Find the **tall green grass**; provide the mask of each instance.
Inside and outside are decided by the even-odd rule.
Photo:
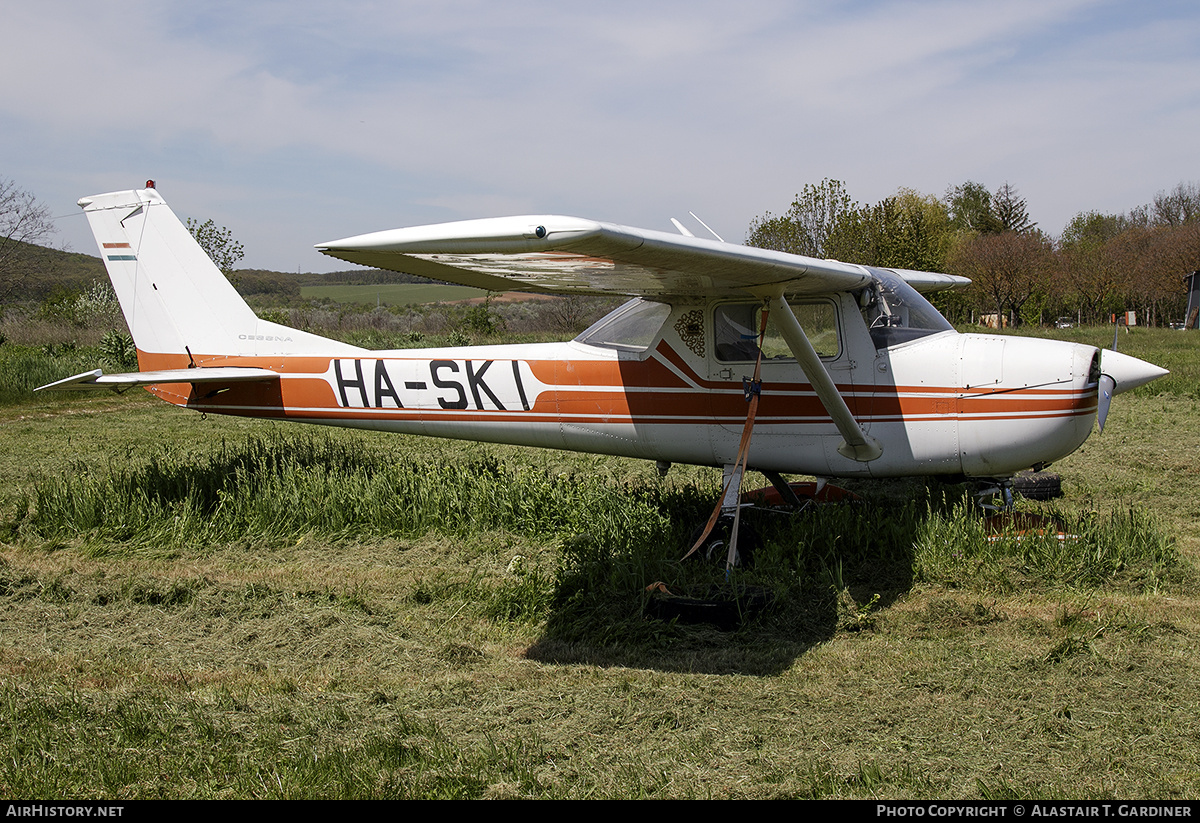
[[[1076,589],[1092,589],[1117,581],[1142,591],[1156,590],[1178,567],[1178,553],[1159,522],[1149,513],[1134,507],[1105,513],[1049,509],[1045,528],[993,532],[964,502],[949,510],[931,510],[916,532],[913,550],[915,575],[923,581],[942,585],[1006,592],[1030,585],[1058,585]]]
[[[500,531],[559,550],[555,568],[515,568],[501,585],[484,591],[486,615],[499,621],[549,619],[548,634],[559,639],[598,641],[640,638],[650,647],[672,635],[670,629],[643,620],[648,584],[662,581],[676,591],[702,590],[715,585],[760,586],[774,592],[775,610],[765,618],[779,636],[825,637],[837,627],[869,627],[871,614],[920,582],[985,591],[1012,590],[1021,586],[1092,588],[1112,584],[1143,590],[1157,589],[1177,565],[1176,551],[1157,522],[1136,509],[1104,516],[1053,512],[1070,537],[991,535],[968,497],[928,493],[883,497],[875,504],[816,507],[802,514],[750,513],[746,522],[760,537],[754,564],[726,578],[723,563],[680,562],[693,526],[704,519],[718,491],[710,481],[666,484],[650,479],[622,482],[586,473],[558,473],[484,452],[469,456],[459,452],[399,454],[361,439],[319,434],[252,436],[196,455],[168,450],[135,464],[113,463],[101,468],[82,467],[40,481],[8,507],[7,538],[45,545],[73,544],[89,552],[171,556],[223,545],[285,546],[311,535],[327,540],[411,537],[432,533],[464,538]]]
[[[139,464],[113,463],[99,469],[84,467],[35,483],[33,490],[18,500],[12,528],[24,536],[45,540],[82,539],[120,551],[120,547],[168,547],[253,541],[281,545],[313,533],[334,539],[415,535],[434,532],[460,537],[501,530],[543,539],[585,532],[611,546],[653,542],[669,527],[670,491],[609,484],[593,475],[551,473],[531,466],[506,462],[486,453],[473,458],[399,457],[383,449],[364,448],[361,442],[318,435],[252,437],[198,456],[164,451]]]
[[[16,405],[31,402],[35,398],[34,390],[38,387],[100,366],[102,359],[100,350],[96,347],[81,347],[70,343],[40,346],[24,346],[7,343],[0,346],[0,406]]]

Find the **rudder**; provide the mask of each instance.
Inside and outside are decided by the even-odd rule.
[[[287,354],[332,354],[358,348],[259,319],[191,235],[154,188],[87,196],[78,202],[86,214],[139,354],[160,355],[186,355],[193,358]]]

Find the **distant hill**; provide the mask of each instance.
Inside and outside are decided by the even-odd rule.
[[[101,259],[94,256],[17,242],[18,253],[15,257],[10,271],[0,272],[0,299],[9,302],[40,302],[57,290],[80,291],[98,279],[107,278]]]
[[[436,282],[423,277],[375,269],[364,269],[324,273],[288,273],[265,270],[254,270],[247,269],[234,271],[235,286],[243,296],[248,297],[256,295],[289,298],[300,298],[302,287],[355,285],[370,286],[419,283],[428,284]]]
[[[3,276],[6,283],[16,284],[6,302],[17,303],[41,302],[56,291],[79,292],[98,280],[107,280],[107,275],[102,261],[96,256],[21,243],[23,251],[13,272]],[[261,295],[299,298],[303,286],[341,285],[374,285],[435,282],[426,278],[375,269],[364,269],[324,273],[301,273],[251,269],[234,271],[235,285],[243,296]],[[6,292],[7,288],[0,288],[0,296]]]

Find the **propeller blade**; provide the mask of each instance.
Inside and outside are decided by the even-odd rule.
[[[1099,379],[1098,394],[1098,406],[1097,421],[1100,433],[1102,434],[1109,411],[1116,384],[1113,378],[1108,375],[1102,375]]]

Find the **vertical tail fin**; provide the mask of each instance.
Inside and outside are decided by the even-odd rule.
[[[200,356],[244,356],[290,354],[333,354],[358,348],[259,319],[186,229],[156,190],[150,188],[89,196],[78,201],[86,215],[138,350],[143,353]]]

